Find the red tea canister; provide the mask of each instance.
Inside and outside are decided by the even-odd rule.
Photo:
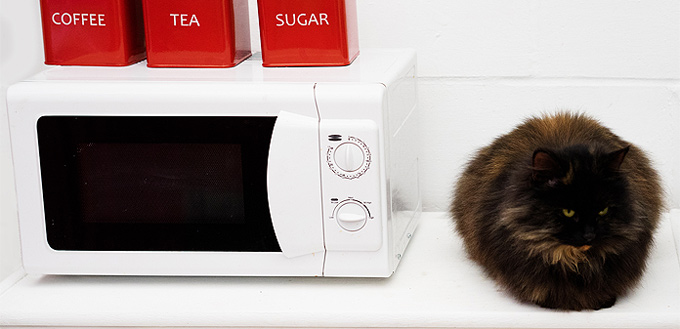
[[[77,65],[122,66],[131,64],[146,58],[145,49],[142,0],[40,0],[45,56],[45,63],[53,65]]]
[[[359,55],[358,30],[356,12],[356,0],[258,0],[259,17],[263,62],[263,66],[340,66],[349,64]]]
[[[144,0],[144,11],[147,47],[147,66],[152,67],[232,67],[251,56],[248,5],[247,0]]]

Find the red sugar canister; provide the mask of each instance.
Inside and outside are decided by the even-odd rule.
[[[145,48],[143,22],[142,0],[40,0],[45,56],[45,64],[62,65],[84,65],[123,66],[137,62],[145,58]]]
[[[359,54],[357,21],[356,12],[356,0],[258,0],[259,17],[263,62],[263,66],[338,66],[350,64]]]
[[[149,67],[233,67],[251,55],[250,44],[249,20],[247,0],[144,0],[144,9],[147,49],[147,63]]]

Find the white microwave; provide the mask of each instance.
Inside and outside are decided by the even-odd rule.
[[[418,146],[415,67],[415,52],[397,50],[365,50],[353,64],[347,67],[263,68],[257,56],[232,69],[152,69],[142,63],[127,67],[53,67],[9,88],[7,96],[18,205],[23,264],[27,273],[46,274],[116,275],[376,276],[389,277],[395,270],[416,227],[421,208],[418,178]]]

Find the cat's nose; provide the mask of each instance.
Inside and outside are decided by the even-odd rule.
[[[596,236],[596,234],[594,228],[588,227],[587,226],[583,235],[583,238],[588,242],[592,241]]]
[[[593,232],[588,232],[590,233],[585,233],[584,236],[583,236],[585,240],[589,242],[593,240],[596,236],[597,235]]]

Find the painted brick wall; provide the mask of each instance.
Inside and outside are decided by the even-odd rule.
[[[418,49],[422,159],[421,175],[425,210],[445,211],[449,204],[452,185],[471,152],[488,143],[495,137],[510,130],[528,116],[568,109],[592,114],[623,137],[647,150],[662,173],[671,208],[680,205],[680,133],[680,1],[586,0],[569,1],[513,0],[508,1],[394,0],[359,0],[360,39],[362,47],[412,47]]]

